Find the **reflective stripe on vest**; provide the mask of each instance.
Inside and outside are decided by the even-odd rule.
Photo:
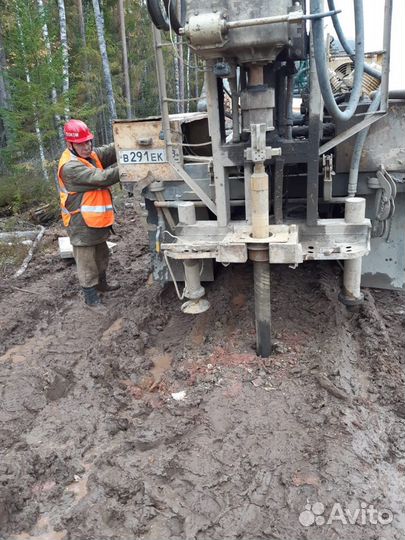
[[[110,227],[114,222],[114,216],[111,193],[108,188],[103,188],[95,189],[83,193],[81,199],[80,208],[74,211],[69,211],[66,206],[69,195],[78,195],[78,192],[69,192],[64,185],[61,175],[61,170],[64,165],[72,160],[77,160],[81,162],[89,168],[97,168],[103,170],[103,167],[96,153],[92,152],[90,156],[96,163],[96,167],[93,166],[90,162],[83,158],[78,157],[71,153],[67,148],[63,153],[60,159],[58,169],[58,175],[60,202],[63,223],[67,227],[70,223],[71,217],[76,214],[81,213],[84,221],[88,227],[99,228]]]
[[[108,210],[112,210],[113,208],[113,206],[112,205],[104,206],[86,206],[82,205],[81,207],[81,211],[84,212],[91,212],[95,213],[97,212],[99,213],[104,212]]]

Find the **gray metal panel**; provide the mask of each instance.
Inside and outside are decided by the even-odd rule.
[[[319,161],[318,152],[321,129],[323,118],[323,101],[319,85],[315,63],[314,48],[312,36],[310,42],[310,85],[309,108],[309,148],[307,160],[307,211],[306,215],[308,225],[314,225],[318,219],[319,213],[318,203],[319,191]]]
[[[377,170],[379,165],[383,163],[387,171],[403,171],[405,168],[405,101],[392,100],[389,105],[389,111],[387,115],[370,128],[364,147],[360,164],[360,172],[369,172]],[[336,172],[349,172],[350,164],[355,137],[352,137],[338,146],[336,153]],[[339,133],[349,127],[350,123],[338,124],[337,131]],[[352,124],[360,120],[356,117]]]
[[[270,25],[232,29],[227,34],[225,43],[221,46],[199,48],[198,54],[207,58],[214,58],[224,55],[237,57],[242,62],[248,62],[254,60],[260,60],[273,59],[281,49],[289,43],[289,23],[278,23]],[[291,0],[274,0],[263,3],[263,0],[204,0],[186,0],[186,21],[190,16],[208,13],[226,13],[228,21],[232,21],[287,14],[292,5]]]
[[[152,272],[154,281],[162,284],[173,281],[170,274],[164,259],[161,254],[159,255],[154,252],[151,245],[152,257]],[[213,259],[201,259],[201,282],[210,282],[214,281],[214,263]],[[184,281],[184,266],[182,261],[173,259],[169,259],[169,262],[176,281],[183,283]]]
[[[388,241],[384,238],[371,238],[371,250],[369,256],[363,257],[362,278],[362,286],[386,289],[405,289],[405,193],[399,193],[396,198],[396,211],[392,220],[391,229]],[[371,216],[373,212],[374,206],[374,197],[367,196],[367,209]]]
[[[219,102],[217,84],[217,79],[212,69],[214,62],[207,62],[208,70],[205,75],[207,90],[208,116],[209,122],[209,130],[212,142],[214,174],[215,194],[215,200],[217,208],[217,217],[219,226],[226,226],[230,218],[229,193],[229,184],[228,177],[220,158],[221,132],[219,114]]]

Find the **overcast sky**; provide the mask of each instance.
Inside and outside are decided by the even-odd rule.
[[[405,89],[405,0],[393,0],[392,36],[391,47],[391,56],[390,89]],[[382,49],[383,39],[383,30],[384,0],[363,0],[365,23],[365,43],[366,51],[374,51]],[[336,8],[343,10],[339,17],[345,34],[348,39],[354,39],[354,27],[353,0],[335,0]],[[328,24],[328,30],[331,34],[334,33]],[[325,9],[327,4],[325,1]]]

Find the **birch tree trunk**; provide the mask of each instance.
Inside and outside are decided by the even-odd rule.
[[[92,0],[95,17],[96,26],[102,63],[108,106],[110,115],[109,122],[109,127],[110,135],[112,135],[112,120],[117,117],[116,111],[115,100],[113,90],[111,74],[106,45],[104,33],[104,20],[100,9],[99,0]]]
[[[184,61],[183,40],[182,36],[176,36],[177,53],[178,67],[178,97],[180,100],[178,110],[179,113],[184,113],[185,109],[185,105],[184,101],[185,95],[184,72]],[[182,2],[177,2],[176,5],[177,16],[179,20],[182,20],[181,6]]]
[[[45,180],[49,182],[49,177],[46,166],[45,152],[44,147],[42,134],[40,128],[38,116],[38,111],[36,103],[34,101],[33,105],[33,111],[35,131],[38,144],[41,163],[42,170],[43,174]],[[16,11],[16,21],[19,33],[21,49],[23,53],[24,61],[24,69],[26,81],[29,88],[31,88],[31,78],[26,58],[26,47],[20,19],[18,9]]]
[[[42,22],[42,32],[45,45],[47,52],[47,60],[49,66],[52,59],[52,54],[48,28],[45,18],[45,14],[44,9],[43,0],[37,0],[38,8]],[[55,113],[54,117],[58,135],[59,144],[61,148],[64,146],[64,139],[63,132],[61,124],[61,119],[59,114]],[[52,84],[51,93],[51,100],[56,110],[58,100],[57,91],[55,85],[55,83],[52,79],[51,86]]]
[[[178,67],[178,79],[176,82],[176,86],[178,90],[178,99],[180,100],[178,108],[178,113],[184,113],[184,70],[183,49],[182,36],[176,36],[177,47],[178,55],[177,61]]]
[[[125,15],[124,0],[119,0],[118,7],[119,5],[120,31],[121,41],[123,61],[123,69],[125,89],[125,97],[127,113],[127,118],[131,118],[132,114],[131,109],[131,94],[129,72],[127,47],[126,38],[125,19]]]
[[[194,71],[194,97],[197,98],[200,96],[199,85],[199,81],[198,72],[199,74],[198,67],[198,58],[196,54],[195,53],[193,54],[194,60],[194,64],[195,68]]]
[[[70,115],[69,98],[68,94],[69,90],[69,57],[67,37],[67,31],[66,16],[64,0],[58,0],[59,17],[60,29],[60,34],[62,53],[63,69],[62,67],[63,78],[62,91],[64,99],[64,113],[66,122],[69,119]]]
[[[180,112],[184,114],[185,108],[185,101],[184,103],[185,95],[185,91],[184,68],[184,58],[183,37],[179,36],[179,60],[180,82],[180,95],[181,103]]]
[[[174,63],[175,93],[176,100],[175,107],[176,113],[180,113],[180,79],[179,60],[178,55],[174,55]],[[176,39],[176,51],[178,51],[177,38]]]
[[[191,54],[190,47],[187,47],[187,53],[186,74],[186,82],[185,80],[186,88],[186,96],[188,101],[186,103],[186,109],[187,113],[190,112],[190,103],[189,99],[191,98],[190,85],[190,68]]]

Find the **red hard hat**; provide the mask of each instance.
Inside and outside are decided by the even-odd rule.
[[[76,143],[82,143],[93,139],[94,136],[88,127],[84,122],[79,120],[72,119],[64,125],[64,130],[65,140],[69,142]]]

